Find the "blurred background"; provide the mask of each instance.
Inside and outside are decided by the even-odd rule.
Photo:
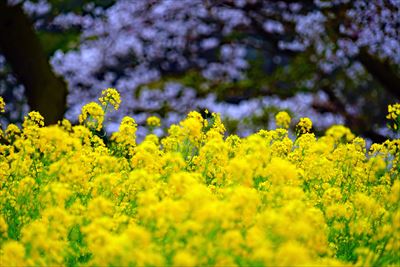
[[[107,132],[116,131],[122,116],[130,115],[139,123],[139,135],[147,134],[143,124],[148,116],[155,115],[163,119],[163,127],[178,122],[191,110],[220,112],[229,133],[236,133],[243,136],[255,131],[274,127],[274,116],[280,110],[287,110],[294,120],[294,125],[300,117],[308,116],[313,120],[315,133],[321,133],[332,124],[345,124],[354,132],[377,142],[383,141],[391,134],[386,126],[387,105],[398,102],[400,97],[400,0],[329,0],[280,1],[272,0],[88,0],[0,0],[0,93],[7,103],[6,112],[0,121],[4,128],[9,123],[19,123],[29,110],[37,110],[44,116],[47,124],[55,123],[64,116],[76,123],[82,105],[98,98],[102,90],[109,87],[118,88],[122,98],[121,109],[107,116]]]

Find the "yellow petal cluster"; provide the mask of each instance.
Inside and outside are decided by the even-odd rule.
[[[389,105],[388,108],[388,116],[387,114],[386,118],[389,119],[392,123],[391,127],[396,131],[399,131],[400,123],[400,103],[395,103],[397,104]]]
[[[304,118],[300,118],[300,120],[298,124],[296,125],[296,129],[298,134],[304,134],[310,132],[312,128],[312,120],[306,117]]]
[[[114,88],[108,88],[102,91],[102,95],[99,99],[100,102],[102,106],[107,107],[110,105],[116,110],[119,108],[121,101],[119,92]]]
[[[26,127],[8,126],[4,136],[7,143],[0,145],[0,265],[5,266],[344,266],[395,266],[399,263],[400,225],[400,140],[389,140],[366,149],[365,140],[352,134],[350,130],[342,126],[331,127],[321,138],[309,132],[313,124],[306,118],[300,124],[301,133],[296,140],[290,139],[287,129],[262,130],[243,139],[235,135],[226,136],[224,126],[216,113],[205,119],[197,112],[192,112],[180,123],[169,128],[167,136],[160,139],[151,133],[139,144],[136,140],[137,125],[132,117],[124,117],[118,131],[107,138],[97,135],[92,128],[101,125],[104,112],[100,105],[88,104],[82,113],[82,125],[73,126],[66,119],[57,125],[42,127],[43,121],[40,115],[33,113],[27,116]]]
[[[83,106],[82,109],[81,113],[79,116],[79,121],[81,124],[85,124],[89,129],[94,129],[98,131],[101,130],[103,123],[105,114],[103,108],[98,104],[94,102],[92,102]]]
[[[24,117],[23,127],[36,126],[40,127],[44,126],[44,119],[39,112],[35,111],[30,111],[27,116]]]
[[[281,128],[288,129],[291,121],[291,117],[290,116],[287,112],[283,111],[281,111],[277,113],[275,117],[276,122],[276,126]]]
[[[395,103],[397,104],[389,105],[388,108],[388,114],[386,118],[388,119],[395,120],[399,117],[400,117],[400,103]]]
[[[4,113],[5,111],[5,102],[3,98],[3,97],[0,96],[0,113]]]
[[[158,117],[154,116],[151,116],[146,119],[146,124],[151,127],[157,127],[161,125],[160,119]]]

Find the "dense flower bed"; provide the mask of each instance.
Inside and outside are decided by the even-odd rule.
[[[73,127],[66,119],[56,126],[43,127],[43,118],[36,112],[29,113],[21,128],[11,124],[1,133],[0,158],[0,218],[1,266],[18,265],[97,265],[108,266],[131,265],[173,265],[180,266],[203,265],[283,265],[399,265],[400,223],[400,140],[388,140],[382,144],[373,144],[367,152],[364,139],[355,136],[344,126],[334,126],[318,139],[312,132],[312,122],[304,117],[296,127],[296,138],[290,138],[287,129],[291,118],[285,113],[278,113],[276,123],[280,128],[273,130],[263,130],[244,138],[233,135],[224,137],[224,128],[217,114],[190,112],[185,120],[169,128],[168,135],[160,140],[156,135],[150,133],[140,145],[136,143],[135,134],[137,126],[133,118],[125,117],[122,121],[119,130],[108,137],[101,131],[105,113],[113,108],[118,109],[120,102],[117,90],[109,89],[103,93],[99,103],[91,103],[83,107],[79,125]],[[393,127],[398,122],[400,107],[396,104],[389,109]],[[147,119],[150,132],[160,125],[159,119],[154,117]],[[0,100],[0,110],[4,110],[4,103]]]

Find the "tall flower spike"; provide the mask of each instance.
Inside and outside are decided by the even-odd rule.
[[[280,128],[288,129],[291,121],[290,115],[286,112],[284,111],[280,111],[280,112],[276,114],[275,118],[277,127],[282,127]]]
[[[111,105],[116,111],[119,108],[121,101],[119,92],[114,88],[109,88],[102,91],[102,95],[99,99],[100,103],[105,107],[108,105]]]

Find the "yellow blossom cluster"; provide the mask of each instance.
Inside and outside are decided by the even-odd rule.
[[[398,104],[389,105],[388,108],[388,113],[387,118],[389,119],[396,120],[399,116],[400,118],[400,103],[396,103]]]
[[[312,122],[309,118],[305,117],[306,118],[300,118],[300,120],[298,124],[296,126],[296,131],[298,135],[301,134],[307,133],[311,131],[312,127]]]
[[[92,102],[87,104],[82,107],[82,111],[79,117],[79,122],[86,125],[89,129],[94,129],[98,131],[101,130],[102,126],[103,126],[104,118],[105,113],[102,107],[98,104],[94,102]]]
[[[151,134],[138,144],[135,137],[137,126],[133,118],[125,117],[122,121],[119,130],[109,138],[101,137],[86,124],[73,126],[66,119],[57,125],[44,127],[36,112],[27,117],[23,129],[11,124],[4,133],[5,142],[0,144],[0,266],[353,266],[399,265],[400,236],[400,140],[388,140],[381,144],[374,144],[368,151],[363,138],[352,136],[348,128],[335,126],[319,139],[310,131],[312,122],[302,121],[302,133],[294,140],[290,138],[286,129],[262,130],[245,138],[234,135],[227,136],[219,115],[213,114],[205,120],[199,112],[192,112],[182,122],[169,128],[167,137],[161,138]],[[86,119],[91,116],[101,122],[97,116],[104,116],[97,107],[90,106],[85,109]]]
[[[159,118],[155,116],[151,116],[146,119],[146,124],[150,127],[159,127],[161,124],[161,122]]]
[[[286,112],[285,111],[281,111],[277,113],[275,117],[277,127],[284,128],[284,129],[288,129],[291,121],[290,115]]]
[[[32,125],[43,126],[44,126],[44,119],[39,112],[35,111],[30,111],[27,116],[24,117],[23,127],[27,127]]]
[[[391,127],[396,131],[399,130],[400,124],[400,103],[395,103],[397,104],[389,105],[388,108],[388,114],[386,118],[389,119],[392,123]]]
[[[0,113],[4,113],[5,111],[5,102],[3,98],[3,97],[0,96]]]
[[[119,93],[115,88],[109,88],[102,91],[102,95],[99,99],[101,105],[105,107],[106,110],[109,104],[110,105],[116,110],[119,108],[121,101]]]

